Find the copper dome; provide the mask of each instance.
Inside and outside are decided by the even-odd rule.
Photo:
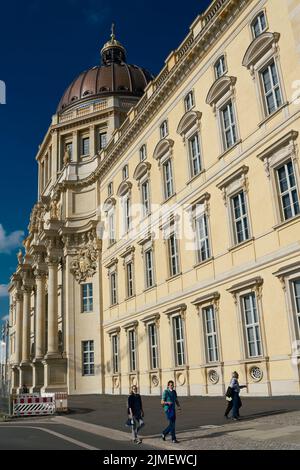
[[[123,46],[116,40],[113,31],[110,41],[106,43],[101,52],[102,60],[102,65],[94,67],[80,74],[71,84],[66,90],[57,108],[58,113],[62,112],[67,108],[83,100],[88,100],[92,97],[100,97],[115,94],[140,97],[143,93],[146,86],[154,78],[146,69],[133,65],[126,64],[126,52]]]

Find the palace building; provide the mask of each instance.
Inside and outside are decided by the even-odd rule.
[[[101,50],[101,63],[79,75],[65,91],[36,157],[39,170],[38,199],[32,210],[23,252],[18,254],[18,264],[10,284],[10,363],[12,390],[16,393],[25,382],[32,392],[66,391],[70,394],[127,394],[132,384],[137,384],[142,394],[159,395],[169,379],[174,379],[179,395],[223,395],[234,370],[239,371],[241,383],[247,384],[246,395],[300,395],[300,175],[299,158],[300,126],[300,13],[297,0],[213,0],[205,12],[196,18],[182,44],[167,57],[163,68],[156,78],[142,67],[127,64],[127,52],[114,33]]]

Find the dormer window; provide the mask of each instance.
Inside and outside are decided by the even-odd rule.
[[[255,38],[259,36],[261,34],[267,29],[267,25],[265,13],[264,12],[260,12],[255,18],[252,23],[251,26],[253,37]]]
[[[143,144],[139,151],[140,158],[140,162],[144,161],[147,157],[147,151],[145,143],[144,146]]]
[[[123,181],[127,179],[129,174],[128,171],[128,165],[125,165],[122,170],[122,179]]]
[[[217,79],[224,75],[226,73],[227,69],[224,55],[220,56],[222,57],[219,57],[214,66],[215,72],[215,78]]]
[[[166,119],[160,126],[160,137],[161,139],[165,138],[168,134],[168,124]]]
[[[185,110],[186,112],[190,110],[194,107],[194,98],[193,91],[190,91],[185,97],[184,101],[185,105]]]

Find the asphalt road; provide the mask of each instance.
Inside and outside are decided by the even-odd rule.
[[[81,430],[58,424],[48,423],[42,423],[37,420],[26,423],[26,420],[23,421],[4,424],[0,424],[0,450],[132,450],[149,450],[153,448],[144,444],[137,445],[130,442],[113,440],[105,437],[95,435]]]

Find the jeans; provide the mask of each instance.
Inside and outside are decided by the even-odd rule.
[[[167,413],[165,413],[167,418],[169,422],[169,424],[165,430],[163,431],[163,435],[165,436],[171,432],[172,440],[176,440],[175,427],[176,416],[175,414],[170,418]]]
[[[239,412],[240,402],[239,395],[237,392],[233,392],[232,401],[232,417],[234,418],[238,418],[239,416]]]
[[[138,438],[138,432],[142,426],[143,425],[143,421],[140,419],[135,418],[137,417],[133,417],[132,432],[132,437],[134,440]]]

